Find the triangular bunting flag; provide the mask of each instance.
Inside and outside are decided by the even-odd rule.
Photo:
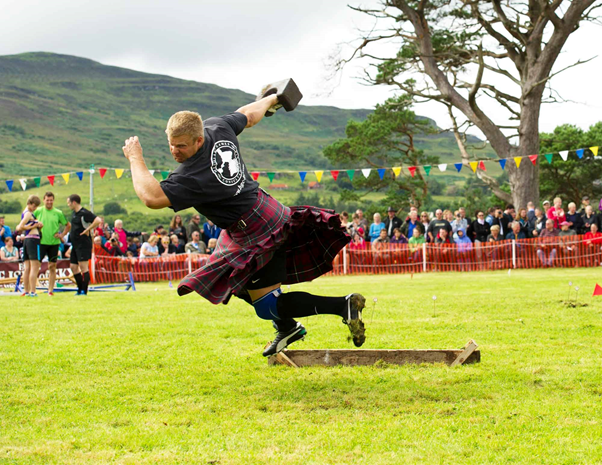
[[[83,172],[76,172],[76,174],[80,181],[82,181],[83,177]]]
[[[124,169],[115,169],[115,172],[117,179],[120,179],[124,172]]]
[[[402,168],[400,167],[393,167],[392,169],[394,173],[394,174],[396,177],[400,175]]]
[[[149,170],[149,171],[152,177],[153,176],[154,176],[156,170],[152,169],[153,170]]]
[[[251,175],[254,181],[258,181],[257,180],[260,174],[259,172],[252,172]]]
[[[598,146],[594,146],[589,148],[592,152],[595,155],[593,156],[597,156],[598,155],[598,151],[599,147]]]
[[[430,165],[427,165],[423,166],[423,167],[425,171],[427,176],[429,176],[430,175],[431,167]]]
[[[299,175],[302,183],[304,182],[307,172],[306,171],[302,171],[298,173],[300,174]]]
[[[601,287],[598,283],[597,285],[596,283],[594,291],[593,296],[602,296],[602,285]]]
[[[350,180],[352,181],[354,177],[355,171],[356,170],[350,169],[345,171],[347,172],[347,173]]]
[[[12,189],[14,181],[12,180],[7,180],[6,182],[5,180],[8,189],[10,193],[11,191],[12,193]]]
[[[25,178],[20,178],[19,181],[23,191],[25,191],[27,186],[27,179]]]
[[[457,172],[460,172],[462,168],[462,163],[458,163],[454,164],[454,165],[457,170]]]
[[[65,182],[65,184],[68,184],[70,177],[70,173],[65,173],[61,175]]]
[[[503,171],[505,169],[506,161],[508,160],[504,159],[499,159],[501,160],[498,160],[500,165]]]
[[[484,161],[481,160],[479,163],[478,168],[483,171],[486,171],[486,167],[485,166]]]
[[[553,157],[553,153],[549,153],[544,155],[549,164],[553,163],[552,162]]]
[[[162,170],[161,173],[162,178],[163,180],[167,179],[167,178],[169,175],[169,171]]]
[[[382,168],[381,169],[377,169],[377,171],[381,180],[382,180],[386,171],[386,169]]]
[[[538,158],[538,155],[536,154],[534,155],[530,155],[529,158],[533,165],[536,165],[536,162]]]
[[[268,172],[267,175],[270,182],[270,184],[273,180],[275,176],[275,173],[273,172]]]
[[[33,178],[35,186],[38,187],[40,187],[41,178],[40,177],[36,177],[34,178]]]
[[[409,167],[408,166],[408,171],[409,171],[412,177],[414,177],[417,169],[417,167],[413,166]]]
[[[567,150],[563,151],[560,151],[559,153],[561,157],[564,161],[567,161],[569,151]]]
[[[368,178],[371,172],[371,169],[362,169],[361,171],[365,178]]]
[[[472,162],[469,162],[469,164],[471,168],[473,171],[473,173],[475,173],[478,166],[478,162],[476,161]]]
[[[519,168],[522,160],[522,157],[514,157],[514,160],[517,168]]]
[[[338,177],[339,173],[339,171],[337,170],[331,170],[330,172],[334,180],[336,181]]]
[[[445,172],[447,168],[448,165],[446,164],[440,164],[439,163],[438,168],[440,171],[441,172]]]
[[[48,180],[51,185],[51,186],[55,186],[54,185],[55,176],[54,175],[51,175],[47,176],[47,178]]]
[[[314,171],[316,178],[319,184],[321,182],[323,174],[323,171]]]
[[[577,148],[576,153],[579,159],[582,159],[584,154],[584,149],[578,149]]]
[[[105,174],[106,174],[107,170],[106,168],[99,168],[99,172],[101,179],[104,178]]]

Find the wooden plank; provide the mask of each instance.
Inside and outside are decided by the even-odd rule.
[[[299,368],[297,364],[290,359],[285,353],[285,351],[276,354],[270,357],[270,359],[274,358],[274,363],[271,364],[277,364],[286,365],[295,368]]]
[[[380,361],[397,365],[431,363],[443,363],[451,366],[463,352],[463,349],[441,350],[383,350],[361,349],[326,349],[324,350],[288,350],[281,352],[291,361],[299,367],[306,366],[334,366],[338,365],[357,366],[364,366],[373,365]],[[466,358],[464,363],[480,363],[480,350],[473,350]],[[269,365],[283,364],[273,355],[268,361]]]
[[[458,356],[452,363],[450,366],[453,367],[464,363],[470,356],[478,347],[478,346],[474,340],[470,340],[465,346],[462,351]]]

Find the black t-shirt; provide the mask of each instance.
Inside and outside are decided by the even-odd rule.
[[[259,184],[250,176],[240,154],[240,149],[237,137],[247,125],[247,116],[237,112],[220,117],[213,117],[204,121],[204,143],[197,153],[182,163],[160,185],[171,203],[171,207],[175,212],[192,207],[221,228],[227,228],[253,207],[257,198]]]
[[[91,245],[91,235],[86,235],[82,236],[81,233],[93,223],[97,216],[83,207],[78,211],[73,213],[71,219],[71,223],[70,240],[73,246],[86,245]]]
[[[428,230],[427,232],[431,232],[434,238],[435,237],[436,238],[438,234],[441,229],[445,229],[449,232],[447,233],[452,233],[452,228],[450,224],[447,220],[443,219],[440,220],[436,218],[429,223]]]

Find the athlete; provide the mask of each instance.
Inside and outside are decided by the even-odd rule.
[[[274,94],[240,108],[231,114],[202,121],[199,114],[187,111],[178,112],[169,119],[166,132],[172,156],[180,165],[160,184],[147,169],[138,137],[134,136],[125,141],[123,152],[130,163],[134,188],[138,196],[147,207],[154,209],[169,207],[176,211],[193,207],[223,230],[215,250],[203,267],[184,278],[178,288],[178,294],[184,295],[194,291],[215,304],[226,303],[233,294],[251,304],[260,318],[271,321],[277,332],[275,339],[262,355],[267,356],[277,353],[291,343],[304,337],[306,330],[295,318],[319,314],[337,314],[349,328],[355,345],[359,347],[365,342],[365,331],[362,316],[366,298],[359,294],[337,297],[316,296],[305,292],[281,293],[281,285],[309,281],[331,270],[333,258],[350,240],[334,211],[310,207],[286,207],[263,191],[249,174],[241,156],[237,137],[244,129],[254,127],[269,110],[273,111],[278,103],[278,96]]]
[[[33,297],[37,297],[36,289],[37,285],[37,280],[41,264],[40,251],[40,231],[43,226],[42,222],[38,221],[33,213],[41,202],[38,196],[32,195],[28,198],[26,208],[22,214],[21,220],[16,229],[17,232],[24,232],[25,236],[23,243],[23,251],[24,269],[23,278],[24,292],[21,296]]]
[[[72,246],[70,256],[70,267],[78,287],[77,296],[87,295],[90,280],[88,262],[91,258],[93,245],[90,233],[100,224],[102,220],[91,212],[81,206],[81,200],[80,196],[76,194],[72,194],[67,199],[67,204],[72,211],[70,239]]]

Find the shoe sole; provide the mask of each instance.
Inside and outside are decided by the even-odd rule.
[[[263,353],[263,356],[266,357],[276,354],[287,348],[291,344],[299,340],[303,340],[307,333],[306,329],[304,327],[299,329],[299,331],[293,333],[288,336],[280,341],[277,347],[276,351],[272,353]],[[282,344],[284,344],[279,349],[277,348]]]
[[[356,347],[361,347],[365,341],[365,327],[364,323],[361,319],[361,312],[365,306],[366,298],[360,294],[353,294],[350,298],[350,304],[358,311],[358,315],[360,318],[351,320],[346,322],[351,334],[348,338],[354,341],[353,342]]]

